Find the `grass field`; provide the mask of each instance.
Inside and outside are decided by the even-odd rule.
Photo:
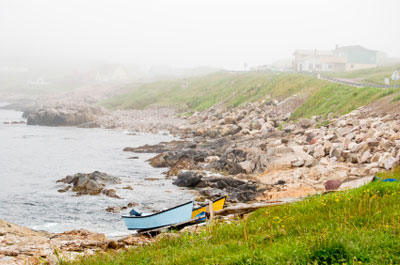
[[[391,76],[395,70],[400,70],[400,64],[396,64],[396,65],[380,67],[368,69],[351,71],[349,72],[336,72],[323,74],[331,77],[346,78],[358,78],[362,79],[359,81],[366,83],[380,84],[384,84],[384,78],[389,78],[390,80],[390,85],[393,85],[393,81],[391,80]],[[398,80],[397,83],[400,83]]]
[[[84,257],[73,262],[60,261],[60,264],[217,264],[400,264],[400,186],[399,182],[388,183],[378,181],[354,190],[310,197],[300,202],[286,205],[274,206],[258,210],[245,219],[235,221],[231,224],[217,223],[197,234],[184,233],[176,238],[164,238],[151,245],[120,252],[111,252]],[[392,177],[398,177],[400,170],[379,175],[381,178]]]
[[[292,119],[296,119],[302,117],[310,117],[314,115],[320,115],[325,116],[332,112],[335,115],[342,115],[348,113],[377,99],[390,95],[399,91],[399,89],[385,89],[372,87],[358,88],[332,83],[323,87],[313,95],[300,107],[292,114]]]

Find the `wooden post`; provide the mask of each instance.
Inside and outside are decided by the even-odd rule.
[[[211,200],[209,203],[210,220],[212,221],[214,218],[214,216],[213,203]]]

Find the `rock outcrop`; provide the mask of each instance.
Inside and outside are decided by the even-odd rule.
[[[101,108],[88,105],[65,105],[63,106],[59,106],[43,107],[32,110],[23,114],[27,119],[27,125],[33,125],[56,126],[79,126],[88,128],[99,127],[99,125],[95,122],[98,116],[102,115],[103,111]]]
[[[228,195],[227,201],[235,203],[236,202],[246,202],[255,200],[262,192],[259,188],[259,186],[256,181],[252,181],[242,180],[235,178],[231,177],[215,176],[204,176],[206,175],[196,171],[181,171],[178,175],[176,180],[172,183],[181,187],[197,188],[201,194],[209,199],[213,200],[219,198],[219,197]]]
[[[58,258],[74,258],[77,256],[85,254],[93,254],[100,251],[105,251],[109,249],[118,249],[136,245],[141,245],[149,243],[155,240],[136,235],[132,235],[124,237],[112,239],[108,238],[103,234],[90,232],[86,230],[74,230],[56,234],[49,233],[41,231],[35,231],[25,227],[20,226],[0,220],[0,264],[14,264],[18,265],[29,264],[42,264],[46,261],[46,264],[58,264]]]
[[[105,195],[110,197],[119,198],[114,189],[105,189],[107,184],[119,184],[121,179],[101,172],[95,171],[88,174],[78,173],[72,176],[68,176],[64,178],[57,181],[58,182],[65,183],[66,185],[63,189],[57,190],[60,192],[65,192],[71,189],[78,195],[97,195],[101,193]]]

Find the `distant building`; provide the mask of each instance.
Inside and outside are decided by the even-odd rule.
[[[347,71],[377,67],[377,51],[369,50],[357,45],[358,46],[351,46],[337,47],[333,50],[297,50],[294,52],[293,69],[299,72],[315,72],[338,71]]]
[[[334,50],[335,56],[346,57],[346,66],[345,71],[348,71],[360,69],[373,68],[377,66],[377,55],[378,51],[370,50],[358,45],[350,46],[338,47]]]
[[[333,51],[320,50],[314,49],[316,50],[295,50],[294,55],[293,67],[295,71],[304,72],[311,72],[318,71],[316,72],[333,71],[342,71],[345,69],[346,59],[342,57],[336,56]]]

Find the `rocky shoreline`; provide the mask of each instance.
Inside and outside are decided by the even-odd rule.
[[[75,230],[62,233],[54,234],[42,231],[36,231],[20,226],[0,220],[0,264],[42,264],[43,260],[51,264],[57,264],[60,259],[73,259],[80,255],[93,254],[99,251],[113,250],[137,246],[150,243],[155,239],[137,235],[133,235],[116,238],[108,238],[103,234],[90,232],[86,230]]]
[[[290,116],[296,106],[296,96],[283,101],[269,100],[229,109],[217,107],[182,118],[181,114],[172,108],[155,108],[141,111],[109,111],[101,109],[94,111],[95,107],[47,107],[35,108],[25,112],[25,117],[38,120],[44,119],[43,125],[48,125],[48,116],[55,126],[64,125],[92,128],[96,127],[125,129],[133,132],[171,133],[178,136],[181,140],[137,147],[126,147],[123,151],[137,153],[156,153],[148,162],[154,167],[166,168],[165,174],[175,185],[196,190],[199,195],[195,200],[202,201],[228,195],[228,203],[244,202],[248,203],[288,198],[299,198],[327,191],[357,187],[370,181],[377,172],[391,169],[399,165],[400,157],[400,122],[397,115],[387,114],[376,116],[367,106],[340,117],[325,117],[317,116],[307,119],[291,120]],[[80,230],[53,235],[43,232],[37,232],[2,222],[0,233],[0,262],[32,260],[42,257],[54,261],[53,245],[66,252],[81,252],[87,249],[93,251],[124,247],[149,242],[149,240],[130,236],[127,243],[122,239],[113,243],[103,235]],[[103,186],[91,182],[91,176],[76,175],[62,180],[67,186],[64,191],[71,189],[77,192],[90,193],[92,187],[97,195],[104,190]],[[34,246],[38,243],[32,243],[29,248],[20,242],[23,237],[36,238],[45,245],[46,255]],[[73,245],[69,240],[76,242],[96,242],[88,247],[84,244]],[[119,209],[108,208],[113,212],[119,212]],[[76,116],[77,112],[86,117]],[[6,238],[19,238],[11,241]],[[20,250],[28,249],[26,253]]]
[[[247,202],[285,198],[296,198],[323,192],[332,181],[352,188],[357,179],[373,177],[379,171],[391,169],[399,165],[400,155],[400,135],[398,118],[389,114],[382,116],[373,116],[368,108],[364,107],[339,117],[315,117],[294,121],[289,119],[292,109],[291,98],[282,102],[270,101],[249,104],[243,107],[228,109],[213,108],[203,112],[197,112],[186,118],[187,123],[177,129],[182,140],[150,146],[131,148],[127,147],[123,151],[157,153],[149,162],[153,167],[167,167],[166,176],[173,178],[176,184],[198,190],[204,199],[213,199],[219,195],[229,195],[232,202]],[[235,185],[230,185],[226,183],[240,183]]]

